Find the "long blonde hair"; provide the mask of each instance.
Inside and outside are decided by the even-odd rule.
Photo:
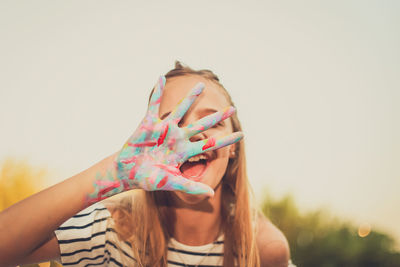
[[[130,243],[136,260],[139,266],[158,266],[167,267],[168,240],[172,237],[174,223],[176,219],[168,212],[168,208],[171,204],[171,193],[166,191],[151,191],[135,190],[129,196],[118,202],[115,209],[118,215],[114,218],[118,235],[121,239]],[[224,257],[223,266],[260,266],[255,234],[257,213],[252,203],[246,168],[244,141],[243,140],[235,145],[236,157],[230,159],[225,173],[222,179],[222,198],[221,206],[222,228],[224,235]],[[198,75],[216,83],[226,97],[230,105],[234,105],[229,94],[219,81],[218,77],[209,70],[201,70],[197,71],[183,65],[177,61],[174,68],[165,75],[166,79],[187,75]],[[234,132],[241,131],[241,126],[236,113],[231,118]]]

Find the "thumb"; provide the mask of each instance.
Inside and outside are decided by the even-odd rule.
[[[202,195],[206,195],[210,197],[214,197],[214,190],[209,186],[205,184],[200,182],[196,182],[186,178],[180,175],[174,175],[170,174],[162,178],[166,180],[161,180],[158,184],[159,190],[175,191],[179,191],[184,192],[190,194]],[[160,183],[162,185],[159,187]]]

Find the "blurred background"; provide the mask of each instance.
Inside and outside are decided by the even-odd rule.
[[[176,59],[196,69],[208,68],[216,73],[233,97],[244,129],[247,148],[249,177],[257,199],[264,212],[284,231],[290,243],[293,262],[299,266],[400,266],[400,104],[400,1],[395,1],[183,1],[0,1],[0,210],[43,188],[61,181],[85,169],[120,148],[136,127],[145,113],[148,95],[158,76],[172,68]]]

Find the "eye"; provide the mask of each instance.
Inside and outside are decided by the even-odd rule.
[[[218,122],[220,123],[215,124],[212,128],[217,128],[226,126],[224,125],[226,124],[222,121]]]

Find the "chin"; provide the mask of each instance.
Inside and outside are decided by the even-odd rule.
[[[177,199],[187,204],[193,205],[198,204],[209,199],[210,197],[203,195],[190,194],[182,192],[174,192],[175,195]]]

